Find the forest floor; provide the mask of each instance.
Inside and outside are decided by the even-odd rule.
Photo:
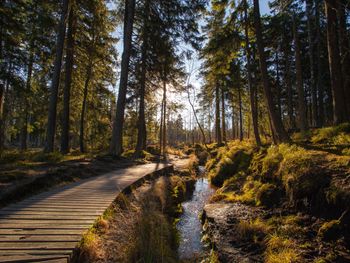
[[[145,163],[158,160],[156,156],[150,155],[146,158],[142,159],[134,159],[129,156],[116,160],[108,156],[99,154],[82,154],[74,152],[64,156],[58,153],[46,154],[42,153],[42,150],[33,149],[24,152],[14,151],[7,151],[0,157],[0,207],[8,204],[12,202],[19,201],[34,194],[45,191],[53,187],[71,183],[87,178],[103,174],[117,169]]]

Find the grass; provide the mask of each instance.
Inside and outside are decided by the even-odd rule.
[[[334,145],[350,144],[350,123],[344,123],[337,126],[327,127],[319,129],[313,131],[313,135],[311,137],[311,142],[314,144],[321,144],[319,143],[328,144],[336,144]]]
[[[82,262],[91,262],[97,259],[98,257],[99,251],[98,246],[99,248],[99,238],[94,229],[91,229],[84,233],[81,240],[79,244],[79,261]]]
[[[265,262],[268,263],[294,263],[303,262],[300,254],[300,250],[295,241],[291,240],[292,239],[282,237],[276,234],[273,234],[268,237],[267,242],[267,246],[265,254]]]
[[[243,148],[240,146],[232,147],[232,148],[224,154],[219,154],[222,155],[214,170],[213,168],[209,173],[209,178],[212,184],[218,186],[222,186],[225,180],[233,176],[240,171],[246,170],[249,166],[251,158],[251,153],[250,149]],[[207,165],[207,169],[208,167],[210,165]]]
[[[265,237],[268,233],[270,230],[270,226],[265,223],[265,222],[258,218],[257,219],[246,221],[241,220],[238,224],[237,227],[236,232],[241,240],[250,241],[257,243],[263,241]]]

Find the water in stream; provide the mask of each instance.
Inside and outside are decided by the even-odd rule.
[[[177,228],[179,232],[181,237],[179,246],[178,251],[180,259],[192,259],[197,257],[201,255],[204,251],[204,247],[201,242],[202,234],[202,226],[199,217],[201,213],[206,202],[207,202],[211,195],[213,195],[215,191],[209,184],[208,179],[204,178],[199,178],[196,182],[194,191],[191,199],[183,203],[182,202],[183,210],[183,214],[181,215],[179,223],[177,224]]]

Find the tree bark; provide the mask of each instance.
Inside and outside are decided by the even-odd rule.
[[[64,44],[66,29],[66,23],[68,12],[69,0],[63,0],[63,6],[59,24],[58,31],[56,46],[56,56],[54,65],[54,69],[51,87],[49,106],[48,116],[47,133],[46,139],[45,152],[54,152],[54,144],[56,129],[57,105],[58,93],[60,78],[62,59]]]
[[[344,1],[338,0],[337,1],[337,9],[339,25],[338,27],[339,35],[339,43],[341,59],[342,72],[343,82],[343,86],[347,108],[347,113],[350,114],[350,50],[349,41],[346,22],[346,17],[345,6]]]
[[[116,115],[113,125],[112,135],[110,147],[110,154],[114,156],[120,156],[123,151],[123,132],[124,116],[126,100],[127,86],[128,82],[129,64],[132,46],[132,36],[134,19],[135,5],[135,0],[125,0],[124,30],[124,50],[122,56],[121,69],[120,82],[118,96],[117,104]]]
[[[139,111],[138,118],[138,132],[136,148],[135,153],[136,156],[139,156],[141,151],[146,150],[146,140],[147,136],[146,132],[145,109],[145,97],[146,83],[147,63],[148,37],[148,26],[150,6],[149,0],[146,0],[145,5],[144,15],[143,22],[143,41],[141,49],[141,68],[140,91]]]
[[[160,115],[161,119],[160,127],[159,136],[159,149],[161,155],[162,153],[162,149],[163,139],[162,135],[163,137],[163,125],[164,121],[163,119],[164,103],[164,98],[162,99],[161,110],[161,117]]]
[[[293,16],[293,31],[295,50],[296,75],[296,83],[298,95],[298,120],[299,128],[301,132],[305,132],[307,129],[307,117],[306,112],[305,97],[303,83],[302,72],[300,48],[300,44],[297,27],[296,22],[296,18],[294,14]]]
[[[23,151],[27,149],[28,126],[29,106],[29,97],[31,90],[31,84],[33,67],[34,59],[34,50],[33,52],[34,44],[34,40],[31,40],[30,49],[29,53],[30,52],[29,56],[27,73],[26,86],[24,94],[23,103],[23,115],[21,131],[21,137],[20,135],[21,141],[21,150]]]
[[[1,153],[4,147],[4,113],[4,107],[5,91],[4,84],[2,83],[0,83],[0,153]]]
[[[277,107],[279,118],[282,119],[282,110],[281,95],[280,78],[279,62],[278,53],[278,47],[276,50],[275,57],[276,75],[276,83],[277,101]]]
[[[74,4],[72,4],[69,14],[68,23],[67,41],[66,54],[66,72],[63,95],[63,113],[62,124],[61,147],[61,153],[65,154],[69,153],[70,149],[69,144],[69,135],[70,123],[69,119],[70,113],[70,96],[72,81],[72,75],[74,60],[74,43],[75,25],[76,21],[74,9]]]
[[[86,75],[86,77],[84,85],[83,99],[81,111],[80,124],[80,134],[79,138],[80,152],[83,153],[85,152],[84,136],[85,128],[85,119],[86,109],[88,90],[91,78],[92,70],[92,62],[90,62],[87,68]]]
[[[218,84],[216,84],[215,91],[215,100],[216,104],[215,117],[215,123],[216,137],[216,141],[218,145],[222,144],[221,130],[220,123],[220,90]]]
[[[167,124],[166,126],[167,107],[166,83],[166,76],[164,76],[163,83],[163,119],[163,131],[162,140],[163,138],[162,147],[162,152],[164,157],[166,156],[166,152],[167,136]],[[164,75],[166,75],[165,73]]]
[[[346,108],[345,93],[343,87],[343,80],[340,54],[337,28],[338,24],[336,10],[336,0],[325,0],[325,7],[327,23],[327,40],[329,63],[329,67],[331,78],[331,84],[332,88],[334,116],[333,119],[334,124],[339,124],[345,122],[349,119]]]
[[[316,50],[317,75],[317,81],[316,79],[317,85],[318,100],[317,121],[317,127],[322,127],[324,123],[324,90],[322,81],[322,75],[321,52],[321,38],[320,17],[320,4],[322,0],[316,0],[315,5],[315,9],[316,31],[316,38],[315,42],[317,43]]]
[[[287,110],[289,122],[289,128],[294,129],[295,127],[295,123],[293,107],[293,90],[290,71],[291,67],[289,57],[290,52],[290,48],[287,39],[283,40],[285,41],[284,46],[283,44],[284,50],[285,69],[284,76],[284,82],[286,87],[287,95]]]
[[[65,154],[69,153],[70,149],[69,142],[70,118],[70,99],[72,80],[72,75],[74,60],[74,39],[76,18],[75,17],[74,6],[72,3],[69,15],[68,23],[67,42],[66,52],[65,75],[65,81],[63,99],[63,111],[62,124],[61,147],[61,153]]]
[[[240,82],[238,85],[238,96],[239,112],[239,138],[241,142],[243,139],[243,121],[242,106],[241,89]],[[238,78],[240,78],[239,76]]]
[[[225,98],[224,91],[225,90],[221,89],[221,97],[222,119],[221,118],[222,124],[222,138],[223,142],[227,143],[225,142],[227,141],[226,134],[226,119],[225,114],[226,116],[225,111]]]
[[[281,120],[276,112],[273,101],[273,96],[271,91],[267,69],[267,65],[264,50],[264,44],[262,36],[262,31],[261,26],[260,15],[259,0],[254,0],[254,21],[259,55],[260,69],[262,77],[263,82],[264,92],[266,102],[268,109],[269,115],[271,119],[271,126],[275,133],[276,139],[278,143],[291,141],[289,137],[283,126],[283,124]]]
[[[312,23],[313,19],[312,12],[312,8],[314,0],[306,0],[306,7],[307,23],[308,39],[309,49],[308,56],[309,54],[310,72],[310,83],[311,89],[312,111],[312,125],[317,127],[318,123],[317,121],[318,117],[318,109],[317,92],[315,80],[314,58],[314,40]]]

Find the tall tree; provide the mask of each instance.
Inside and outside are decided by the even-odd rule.
[[[54,144],[56,129],[57,105],[58,97],[58,93],[60,78],[61,69],[63,52],[65,36],[66,32],[66,22],[68,15],[69,0],[63,0],[62,5],[62,9],[59,26],[58,25],[58,30],[56,46],[56,56],[54,64],[54,69],[51,86],[49,105],[48,119],[46,141],[45,152],[54,152]]]
[[[298,121],[301,132],[305,132],[307,129],[307,120],[306,111],[305,98],[303,80],[302,74],[301,55],[299,35],[296,22],[296,18],[294,14],[293,17],[293,31],[295,50],[295,54],[296,74],[298,98]]]
[[[338,22],[336,10],[336,0],[325,0],[325,9],[327,21],[327,40],[329,63],[329,67],[331,79],[332,93],[333,97],[334,123],[337,124],[347,121],[349,118],[346,108],[346,98],[345,93],[343,87],[343,80],[340,54],[338,34],[337,27],[338,29]]]
[[[142,150],[145,150],[146,146],[146,132],[145,109],[145,99],[146,87],[147,55],[149,39],[148,35],[149,26],[150,0],[145,0],[144,15],[143,21],[142,38],[143,40],[141,50],[141,75],[140,84],[139,97],[140,95],[139,104],[138,127],[138,134],[135,155],[139,155]]]
[[[69,16],[68,22],[67,43],[66,51],[65,72],[65,76],[63,104],[62,128],[61,141],[61,151],[64,155],[69,152],[69,143],[70,121],[70,99],[72,80],[72,75],[74,60],[74,44],[75,40],[74,40],[76,17],[74,10],[75,10],[75,4],[72,0]]]
[[[113,123],[113,127],[110,148],[110,154],[114,156],[120,156],[123,150],[123,135],[124,115],[126,99],[127,87],[128,83],[129,65],[130,58],[132,46],[132,36],[134,20],[135,4],[135,0],[125,0],[124,19],[124,35],[123,44],[124,48],[122,56],[121,68],[119,89],[115,119]]]
[[[244,0],[244,21],[245,25],[244,29],[245,37],[245,50],[247,65],[247,77],[249,90],[250,102],[251,115],[253,126],[254,135],[256,143],[259,147],[261,145],[261,141],[258,127],[258,123],[257,106],[256,108],[257,101],[255,101],[255,87],[252,82],[251,63],[251,53],[249,35],[249,31],[248,10],[248,5],[247,0]]]
[[[255,32],[257,40],[257,44],[259,56],[260,69],[261,73],[264,91],[265,98],[268,109],[269,116],[271,120],[272,131],[275,137],[277,143],[290,141],[290,139],[283,126],[283,124],[276,111],[273,100],[272,93],[270,86],[268,73],[267,70],[267,65],[265,55],[264,44],[262,36],[262,32],[260,14],[259,0],[254,0],[254,16]]]

